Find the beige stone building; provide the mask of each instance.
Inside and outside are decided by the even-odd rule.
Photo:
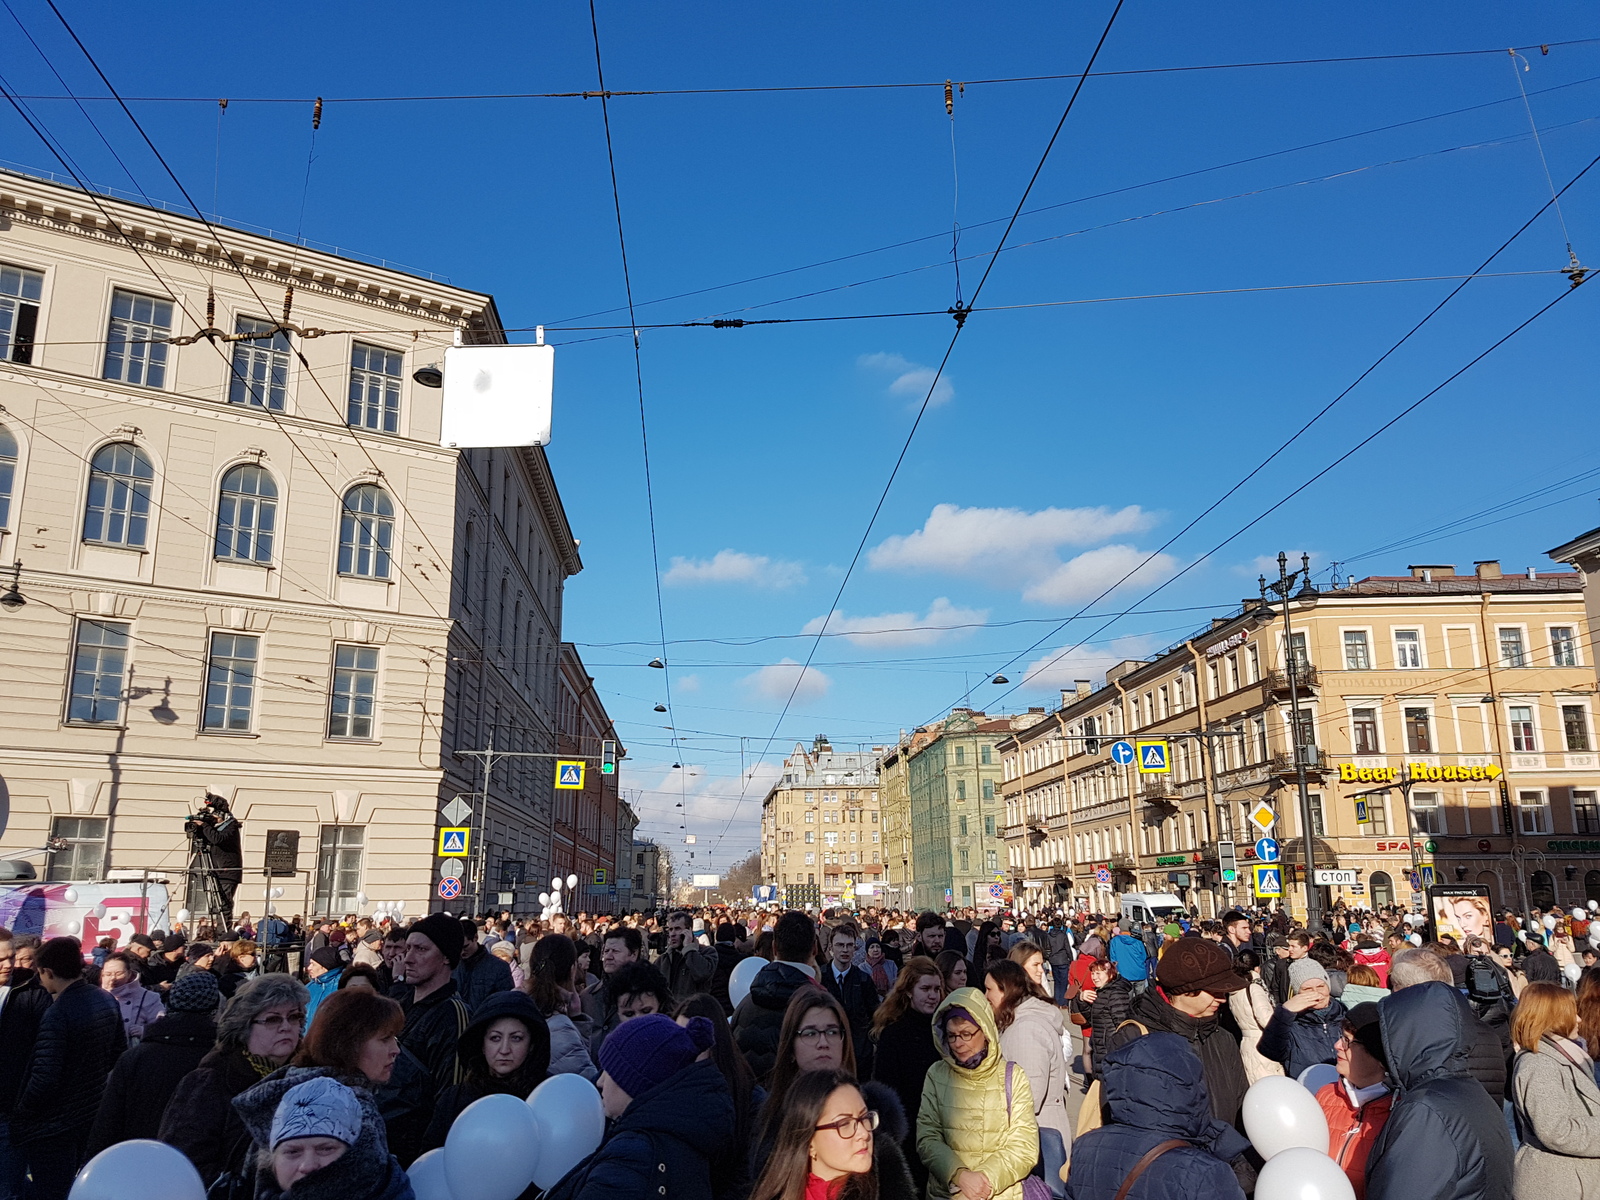
[[[798,743],[783,764],[783,772],[762,801],[761,871],[764,882],[777,885],[784,903],[804,902],[805,892],[789,893],[784,890],[801,885],[818,888],[821,905],[856,902],[865,907],[882,903],[877,891],[886,878],[880,806],[878,763],[884,748],[875,746],[871,751],[835,751],[825,736],[818,735],[809,751]]]
[[[0,562],[20,562],[20,605],[0,612],[0,857],[30,856],[42,880],[73,881],[144,869],[170,878],[181,896],[189,849],[183,823],[207,793],[224,798],[243,823],[243,884],[235,907],[260,914],[267,830],[298,832],[298,875],[281,879],[280,912],[351,912],[368,903],[403,901],[408,916],[440,905],[439,808],[464,793],[472,839],[459,909],[492,900],[502,878],[549,876],[551,775],[545,759],[497,763],[485,801],[480,760],[456,752],[551,749],[563,581],[582,566],[543,450],[449,450],[438,447],[441,391],[413,379],[459,334],[470,343],[505,342],[492,297],[445,283],[11,173],[0,176]],[[526,911],[534,887],[514,899]]]
[[[1148,662],[1125,662],[1108,671],[1105,686],[1064,692],[1061,709],[1002,745],[1009,867],[1024,890],[1100,908],[1106,890],[1176,890],[1209,915],[1245,897],[1258,830],[1246,818],[1263,801],[1274,811],[1290,883],[1304,863],[1293,746],[1306,746],[1315,866],[1357,870],[1356,887],[1324,889],[1324,902],[1408,903],[1411,874],[1485,884],[1496,903],[1573,904],[1600,897],[1600,782],[1593,711],[1596,687],[1579,577],[1569,572],[1503,576],[1497,563],[1483,562],[1466,576],[1447,566],[1416,566],[1406,576],[1369,578],[1293,597],[1286,643],[1281,603],[1265,611],[1255,599]],[[1110,747],[1120,739],[1166,742],[1172,769],[1146,775],[1112,761]],[[1243,880],[1232,888],[1218,881],[1217,839],[1235,840]],[[1303,731],[1291,734],[1288,657],[1297,662]],[[1354,798],[1405,773],[1413,780],[1408,814],[1400,793]],[[1303,886],[1288,898],[1303,909]]]

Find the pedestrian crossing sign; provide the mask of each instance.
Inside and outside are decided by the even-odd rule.
[[[1139,773],[1165,773],[1171,770],[1168,742],[1164,741],[1139,741],[1135,744]]]
[[[469,853],[470,829],[463,827],[441,827],[438,831],[438,855],[442,857],[467,857]]]
[[[1283,894],[1282,883],[1282,867],[1278,864],[1257,864],[1252,866],[1252,884],[1254,895],[1258,898],[1281,898]]]
[[[584,787],[585,762],[581,760],[556,760],[556,770],[555,787],[559,789],[578,790]]]

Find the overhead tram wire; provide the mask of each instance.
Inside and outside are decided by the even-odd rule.
[[[1021,653],[1007,661],[992,674],[1002,674],[1056,636],[1091,606],[1101,602],[1217,509],[1283,453],[1419,332],[1475,278],[1537,221],[1554,202],[1554,197],[1546,202],[1484,260],[1474,272],[1466,277],[1358,376],[1218,498],[1126,573],[1089,601],[1076,613]],[[1557,195],[1563,194],[1581,180],[1600,160],[1597,155],[1561,188]],[[1052,664],[1070,650],[1083,646],[1082,640],[1076,645],[1059,652],[1050,660]],[[1128,609],[1101,626],[1097,633],[1132,609]],[[1581,276],[1573,280],[1563,297],[1571,292],[1581,280]],[[1192,564],[1155,591],[1159,590],[1192,568]],[[1002,698],[1023,685],[1024,679],[998,698]]]
[[[326,104],[428,103],[552,99],[593,99],[903,90],[943,88],[944,80],[920,81],[617,90],[484,93],[458,93],[374,96],[323,97]],[[954,81],[965,87],[991,86],[1090,78],[1108,78],[1288,67],[1411,61],[1473,57],[1508,53],[1506,46],[1496,48],[1193,64],[1164,67],[1125,68],[1098,72],[981,78]],[[130,96],[128,101],[146,103],[217,103],[216,96]],[[1541,51],[1596,44],[1600,38],[1583,38],[1532,44],[1513,48],[1519,51]],[[310,104],[316,97],[229,97],[230,104]],[[22,99],[61,100],[74,98],[66,95],[27,95]],[[104,97],[81,97],[87,100],[104,100]]]
[[[205,215],[138,119],[53,0],[46,0],[47,4],[182,196],[197,218],[224,251],[223,257],[239,276],[262,310],[270,314],[273,310],[260,295],[250,277],[226,246],[215,224]],[[434,544],[425,526],[411,511],[399,489],[391,487],[389,491],[392,500],[406,516],[408,531],[420,537],[441,569],[451,561]],[[298,450],[321,481],[340,499],[343,494],[296,441],[293,434],[270,408],[263,406],[261,411]],[[289,339],[290,348],[337,418],[343,413],[314,372],[300,347]],[[383,480],[388,478],[360,437],[352,433],[352,441]],[[424,588],[418,587],[416,593],[436,616],[444,617]],[[222,347],[212,342],[213,347],[233,371],[232,363]],[[396,569],[405,570],[402,555]]]
[[[660,647],[659,661],[662,665],[664,701],[670,720],[672,711],[671,677],[672,663],[668,658],[656,517],[653,498],[653,481],[650,462],[648,431],[639,328],[632,327],[632,345],[635,373],[645,492],[651,551],[651,560]],[[595,0],[589,0],[589,9],[609,175],[613,195],[615,220],[630,323],[635,317],[634,302],[611,127],[609,120],[609,98],[606,94],[602,53]],[[686,788],[687,769],[679,772],[680,804],[686,827],[688,807]]]
[[[756,761],[763,761],[804,680],[830,622],[839,609],[839,603],[908,453],[966,323],[972,305],[976,304],[1009,237],[1072,111],[1120,13],[1124,0],[1117,1],[1082,72],[1078,77],[1065,107],[973,292],[969,304],[951,310],[955,328],[873,510],[805,660],[796,673],[794,683],[771,733]],[[713,846],[720,846],[745,799],[747,786],[741,791]]]

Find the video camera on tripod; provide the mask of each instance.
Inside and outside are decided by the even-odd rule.
[[[228,929],[232,919],[233,898],[242,877],[241,823],[233,813],[227,800],[208,791],[204,796],[201,806],[184,821],[184,830],[190,842],[189,891],[189,908],[196,913],[205,913],[214,929],[219,932]]]
[[[185,820],[184,827],[185,833],[192,839],[201,839],[212,842],[237,830],[240,824],[233,814],[226,799],[207,792],[205,796],[201,808]]]

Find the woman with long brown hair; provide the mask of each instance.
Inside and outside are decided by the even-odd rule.
[[[933,1015],[945,994],[943,975],[933,959],[923,956],[907,957],[891,991],[874,1016],[872,1036],[877,1046],[873,1068],[873,1080],[891,1089],[898,1099],[909,1127],[914,1127],[927,1070],[941,1057],[932,1032]],[[927,1173],[916,1152],[910,1131],[901,1144],[919,1193],[926,1187]]]
[[[1580,1026],[1579,1011],[1573,994],[1557,984],[1534,982],[1527,985],[1512,1017],[1511,1034],[1518,1053],[1514,1060],[1509,1090],[1521,1145],[1516,1154],[1512,1193],[1516,1200],[1582,1196],[1600,1190],[1600,1089],[1595,1082],[1593,1061],[1576,1039]]]
[[[775,1060],[769,1080],[769,1091],[759,1114],[752,1162],[754,1174],[760,1175],[782,1120],[787,1094],[798,1076],[812,1070],[840,1070],[855,1078],[856,1061],[848,1018],[840,1002],[823,988],[806,986],[795,990],[784,1013]]]
[[[733,1102],[735,1144],[741,1153],[713,1160],[711,1166],[713,1195],[719,1197],[747,1197],[751,1180],[745,1155],[752,1142],[752,1136],[760,1106],[765,1097],[743,1053],[733,1039],[727,1019],[717,998],[705,993],[698,993],[681,1000],[671,1015],[685,1029],[695,1016],[705,1017],[712,1025],[714,1037],[710,1055],[727,1083]]]
[[[984,993],[993,1010],[1000,1033],[1001,1052],[1027,1075],[1040,1135],[1040,1174],[1053,1193],[1062,1192],[1060,1169],[1067,1161],[1074,1128],[1065,1103],[1071,1084],[1061,1038],[1063,1027],[1061,1011],[1040,984],[1035,982],[1022,964],[1012,958],[988,964]]]
[[[898,1151],[886,1161],[882,1150],[895,1144],[881,1133],[881,1117],[851,1075],[840,1071],[815,1071],[802,1074],[793,1083],[769,1160],[751,1195],[751,1200],[804,1200],[817,1194],[833,1200],[914,1200],[916,1192]]]

